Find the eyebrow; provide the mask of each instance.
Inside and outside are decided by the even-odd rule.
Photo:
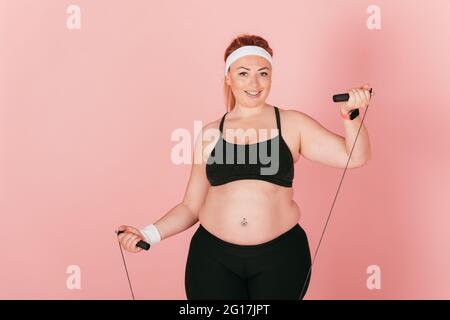
[[[243,68],[247,70],[249,70],[251,69],[241,66],[237,69]],[[263,68],[258,69],[258,71],[265,69],[269,69],[267,67],[263,67]]]

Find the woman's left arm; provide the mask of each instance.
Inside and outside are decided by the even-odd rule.
[[[299,152],[307,159],[321,163],[330,166],[340,168],[356,168],[365,164],[370,160],[371,156],[369,139],[367,129],[363,123],[358,135],[358,131],[362,121],[362,117],[358,116],[352,120],[341,119],[344,123],[345,133],[345,137],[330,131],[313,118],[302,112],[294,111],[292,114],[297,127],[300,128],[300,148]],[[342,114],[358,107],[366,106],[370,100],[370,94],[366,85],[360,89],[350,89],[348,92],[350,97],[348,101],[341,104],[340,109]],[[350,159],[348,159],[357,135],[358,137]]]
[[[362,118],[361,113],[357,117],[352,120],[343,119],[345,135],[345,146],[347,155],[349,156],[353,147],[353,151],[351,155],[351,161],[357,166],[361,166],[365,164],[370,160],[371,156],[371,151],[369,138],[367,129],[363,123],[361,127]],[[355,139],[358,134],[358,137],[355,144]]]
[[[344,116],[343,123],[344,121],[345,141],[346,151],[348,155],[352,152],[351,156],[354,162],[362,165],[368,162],[371,157],[371,151],[368,131],[364,124],[361,125],[362,121],[362,112],[355,118],[351,120],[344,117],[353,109],[367,107],[370,101],[371,95],[368,84],[367,84],[359,88],[353,88],[348,91],[349,99],[347,102],[341,104],[340,111]],[[355,143],[356,136],[358,138]]]

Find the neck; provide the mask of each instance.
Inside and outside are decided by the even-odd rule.
[[[247,118],[261,114],[261,113],[267,106],[266,102],[262,104],[257,106],[251,107],[244,106],[242,105],[236,104],[234,108],[231,112],[232,113],[237,117],[242,118]]]

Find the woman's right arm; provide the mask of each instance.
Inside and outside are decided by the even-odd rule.
[[[182,201],[171,209],[154,223],[160,234],[161,240],[177,234],[189,228],[198,221],[198,213],[203,203],[209,188],[209,183],[206,176],[206,163],[203,157],[204,151],[205,150],[202,135],[209,126],[205,126],[197,137],[193,153],[191,171],[190,175],[183,199]],[[201,161],[194,161],[197,159]]]
[[[160,237],[160,241],[164,239],[188,229],[198,221],[198,213],[203,204],[205,198],[209,188],[209,182],[206,176],[206,162],[209,148],[205,148],[205,144],[209,141],[204,142],[202,136],[207,129],[213,127],[215,123],[210,123],[202,129],[197,137],[193,154],[193,162],[191,169],[190,177],[186,188],[184,196],[182,201],[171,209],[163,216],[153,223],[152,230],[156,227],[158,235],[151,234],[156,238]],[[146,239],[142,229],[138,229],[130,226],[123,225],[118,228],[125,232],[119,235],[120,242],[125,249],[130,252],[140,252],[142,249],[136,247],[137,241]]]

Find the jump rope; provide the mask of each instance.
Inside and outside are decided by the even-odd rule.
[[[357,140],[367,112],[369,105],[367,105],[359,128],[354,142],[350,153],[343,173],[335,195],[331,208],[324,227],[322,231],[320,239],[307,275],[301,292],[300,299],[303,295],[304,290],[309,277],[319,249],[326,229],[328,225],[331,215],[335,203],[342,184],[343,179],[347,170],[350,159],[355,145]],[[122,248],[119,239],[118,243],[127,277],[133,301],[135,298],[128,271]],[[339,94],[333,95],[333,102],[343,102],[348,101],[350,97],[348,93]],[[150,244],[142,240],[140,240],[135,246],[148,251],[150,248]],[[349,114],[349,118],[352,120],[359,115],[359,109],[353,109]],[[376,93],[372,93],[372,87],[369,91],[372,98],[372,96]],[[117,236],[125,231],[116,231]]]

